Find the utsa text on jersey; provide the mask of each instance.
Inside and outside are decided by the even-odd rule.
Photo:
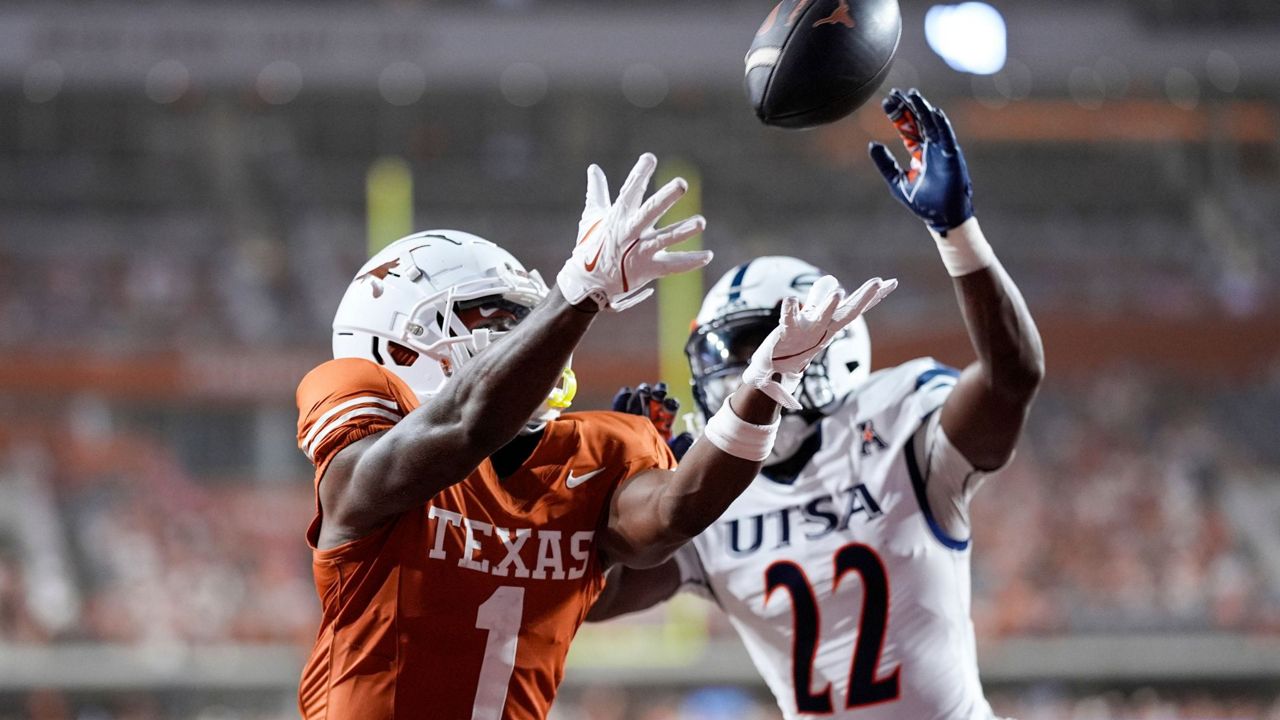
[[[727,551],[731,556],[742,557],[753,554],[763,548],[767,535],[772,540],[771,551],[790,546],[792,542],[792,512],[800,514],[796,539],[804,541],[818,540],[834,532],[846,530],[855,514],[864,513],[868,521],[881,517],[884,512],[865,484],[861,483],[833,495],[825,494],[801,504],[792,505],[762,514],[732,520],[722,523],[727,541]],[[749,540],[745,542],[742,534],[744,525]]]

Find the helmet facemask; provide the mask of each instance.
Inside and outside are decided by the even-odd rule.
[[[525,317],[546,293],[545,286],[527,275],[520,277],[501,268],[496,278],[484,278],[455,285],[420,299],[398,325],[399,342],[438,364],[445,379],[451,377],[471,358],[510,330],[497,330],[487,327],[472,329],[462,320],[461,312],[486,306],[502,307],[513,313],[517,322]],[[433,388],[413,388],[423,401],[438,392],[443,383]]]
[[[438,312],[436,321],[429,326],[422,326],[420,337],[429,338],[430,342],[411,343],[414,351],[440,363],[448,379],[477,354],[509,333],[530,314],[532,308],[509,300],[502,296],[488,296],[479,298],[463,300],[446,298],[445,303],[452,303],[451,312]],[[577,380],[569,361],[547,398],[532,415],[523,432],[535,432],[557,417],[571,405],[577,391]],[[408,328],[411,335],[416,331],[411,324]],[[492,316],[492,323],[486,319]]]
[[[693,378],[693,393],[700,410],[708,417],[718,411],[724,402],[739,386],[741,377],[759,346],[778,325],[780,318],[780,306],[771,310],[751,309],[728,314],[696,329],[685,347]],[[803,411],[824,415],[838,399],[827,366],[827,351],[822,351],[805,370],[797,395]]]
[[[741,377],[758,347],[778,325],[780,318],[780,305],[770,310],[750,309],[728,314],[696,329],[686,346],[693,379],[693,395],[704,417],[710,417],[741,384]],[[822,351],[806,369],[797,392],[802,408],[796,411],[783,410],[782,424],[773,452],[765,462],[766,466],[782,462],[795,453],[811,431],[812,424],[828,413],[840,399],[835,390],[828,367],[828,351]]]

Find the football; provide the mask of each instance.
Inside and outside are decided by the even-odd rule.
[[[897,0],[784,0],[775,7],[759,29],[746,58],[746,90],[757,115],[766,125],[795,129],[808,128],[840,120],[855,111],[874,94],[888,73],[901,37],[901,16]]]

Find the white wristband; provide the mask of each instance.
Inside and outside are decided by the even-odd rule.
[[[727,398],[720,410],[707,422],[703,437],[725,453],[743,459],[755,462],[762,462],[767,459],[772,451],[780,423],[776,421],[769,425],[757,425],[746,422],[737,416]]]
[[[977,219],[974,217],[957,227],[946,232],[945,236],[937,231],[930,230],[937,245],[945,266],[952,277],[964,276],[992,266],[996,261],[994,252],[980,229]]]

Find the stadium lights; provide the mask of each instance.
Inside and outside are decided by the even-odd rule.
[[[1007,28],[1003,17],[997,9],[983,2],[965,2],[957,5],[938,5],[930,8],[925,17],[925,36],[930,47],[952,68],[958,71],[982,75],[996,74],[1004,67],[1007,57]]]

